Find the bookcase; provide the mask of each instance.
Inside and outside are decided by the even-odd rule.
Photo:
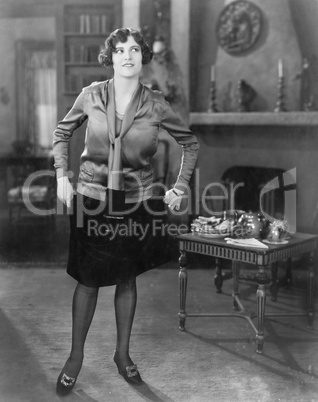
[[[64,38],[64,94],[76,95],[80,92],[82,88],[90,84],[95,81],[101,81],[110,77],[111,71],[101,67],[97,58],[105,39],[113,29],[114,13],[114,7],[111,5],[81,5],[83,6],[66,5],[64,8],[64,28],[63,32]]]
[[[83,87],[90,85],[93,81],[103,81],[112,77],[112,69],[103,67],[98,63],[98,55],[107,37],[114,29],[121,27],[122,11],[122,5],[120,0],[61,0],[57,7],[56,22],[57,42],[56,40],[58,77],[57,81],[58,105],[58,120],[60,120],[67,114]],[[78,165],[79,157],[83,150],[86,125],[86,123],[76,131],[76,140],[71,140],[70,153],[70,160],[69,169],[73,171],[75,178],[78,173]]]

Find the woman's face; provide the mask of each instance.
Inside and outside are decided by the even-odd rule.
[[[127,41],[125,43],[119,42],[117,43],[116,48],[112,55],[113,67],[116,75],[119,75],[126,78],[132,77],[139,76],[142,68],[142,54],[140,46],[137,44],[132,36],[129,36]]]

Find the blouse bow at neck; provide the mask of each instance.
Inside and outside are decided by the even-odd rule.
[[[133,94],[127,107],[121,127],[120,133],[116,135],[116,115],[115,94],[114,81],[112,78],[108,83],[106,90],[106,117],[109,130],[110,150],[108,165],[108,182],[107,187],[116,190],[124,190],[124,179],[122,166],[121,143],[122,139],[131,126],[135,117],[137,110],[140,108],[141,96],[143,86],[139,83]]]

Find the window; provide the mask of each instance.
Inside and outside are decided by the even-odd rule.
[[[52,133],[57,123],[57,86],[56,81],[57,77],[56,68],[56,53],[53,42],[29,41],[19,41],[16,46],[17,54],[17,91],[18,113],[18,140],[31,143],[32,153],[39,154],[48,152],[52,146]]]

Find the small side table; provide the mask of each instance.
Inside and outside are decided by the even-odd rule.
[[[179,329],[184,331],[185,325],[186,317],[237,317],[246,319],[255,331],[256,335],[257,353],[262,355],[264,342],[264,324],[266,300],[266,291],[265,286],[269,281],[266,270],[271,265],[275,266],[277,262],[294,257],[306,253],[310,254],[308,270],[308,311],[304,312],[266,314],[266,316],[295,316],[306,315],[308,318],[308,324],[312,329],[314,316],[314,277],[317,259],[317,254],[318,236],[314,235],[299,233],[294,234],[287,244],[275,245],[269,245],[269,249],[264,249],[248,248],[226,243],[224,239],[213,239],[191,233],[176,236],[179,243],[180,256],[179,261],[180,266],[179,277],[180,300],[179,321]],[[186,313],[187,274],[187,254],[188,252],[232,260],[233,290],[233,301],[236,312],[228,313]],[[256,265],[257,269],[256,279],[258,284],[256,294],[257,310],[256,314],[257,320],[257,325],[255,326],[253,320],[253,314],[250,314],[245,310],[239,297],[239,276],[241,263],[247,263]]]

